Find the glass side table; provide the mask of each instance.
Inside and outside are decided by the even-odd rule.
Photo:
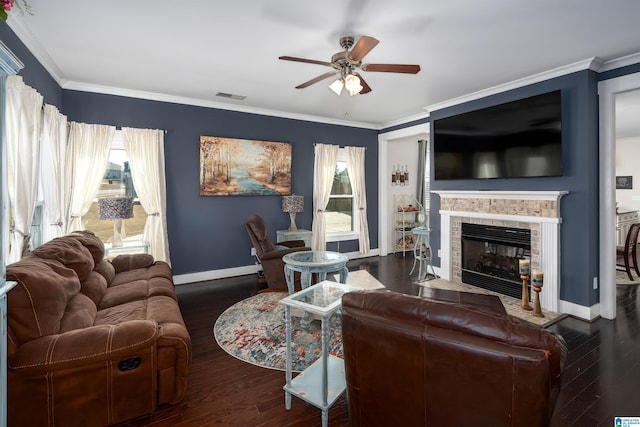
[[[431,256],[432,252],[430,244],[430,229],[423,227],[414,227],[410,232],[415,236],[414,255],[414,262],[409,275],[411,275],[415,269],[416,265],[418,265],[418,272],[417,281],[422,280],[422,273],[424,267],[424,280],[429,276],[429,266],[434,277],[437,277],[433,268]]]
[[[327,272],[340,272],[339,279],[340,283],[345,283],[348,275],[348,270],[346,266],[348,259],[346,255],[337,252],[325,251],[302,251],[286,254],[282,259],[285,264],[284,269],[289,295],[293,294],[294,290],[294,271],[301,272],[301,288],[306,289],[311,285],[311,273],[319,273],[320,281],[325,281]]]
[[[124,254],[149,253],[149,242],[145,241],[124,241],[122,246],[113,247],[110,243],[105,244],[105,257],[110,256],[114,256]]]
[[[337,357],[329,354],[329,321],[334,314],[340,310],[342,297],[345,293],[358,289],[350,286],[330,281],[323,281],[284,298],[279,302],[285,306],[286,338],[286,383],[284,387],[285,393],[285,410],[291,410],[291,395],[295,396],[317,407],[322,410],[322,426],[326,427],[328,423],[328,409],[346,389],[344,361]],[[321,335],[322,353],[318,359],[301,373],[292,379],[292,351],[291,347],[292,337],[291,308],[301,309],[306,313],[315,314],[321,318]]]

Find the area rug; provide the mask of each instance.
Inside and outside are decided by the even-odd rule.
[[[526,311],[521,308],[521,300],[515,298],[478,287],[469,285],[462,283],[445,280],[440,278],[419,282],[417,284],[424,287],[455,290],[473,293],[496,295],[500,298],[508,314],[518,318],[543,327],[549,326],[565,317],[566,315],[542,309],[544,316],[543,318],[533,316],[532,311]]]
[[[636,280],[629,280],[629,278],[625,271],[623,270],[616,269],[616,285],[623,286],[629,286],[640,285],[640,279]]]
[[[349,271],[347,278],[346,283],[351,286],[362,289],[381,289],[386,287],[381,283],[366,270],[356,270],[354,271]],[[336,273],[332,275],[328,275],[327,279],[335,281],[338,281],[339,277]]]
[[[286,348],[285,307],[277,302],[288,294],[282,292],[271,292],[256,295],[235,304],[222,313],[214,325],[214,336],[219,346],[231,355],[243,361],[259,366],[284,371],[286,367]],[[312,320],[306,329],[300,326],[300,317],[292,316],[292,343],[293,361],[292,368],[293,372],[301,372],[318,358],[322,350],[320,339],[321,327],[321,320]],[[335,314],[330,321],[330,354],[342,358],[341,315]]]

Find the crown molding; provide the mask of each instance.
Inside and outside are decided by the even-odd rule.
[[[378,127],[379,130],[386,129],[392,127],[409,123],[418,120],[430,117],[430,114],[427,110],[426,112],[422,112],[414,114],[415,115],[405,117],[388,122],[383,124]]]
[[[73,90],[119,96],[156,101],[211,108],[268,116],[290,119],[312,122],[362,128],[376,130],[380,129],[378,125],[367,123],[342,120],[302,114],[235,105],[202,99],[178,96],[120,88],[83,83],[72,81],[68,81],[61,87],[66,90]]]
[[[602,63],[598,58],[590,58],[584,60],[519,79],[485,89],[425,107],[425,110],[431,112],[468,102],[528,85],[548,80],[583,70],[591,69],[597,72]]]
[[[12,13],[7,21],[8,25],[20,40],[34,56],[58,84],[62,87],[66,81],[61,70],[29,28],[24,23],[24,17],[16,13]]]
[[[640,63],[640,52],[632,54],[626,56],[609,60],[602,62],[597,72],[603,72],[608,71],[619,68]]]

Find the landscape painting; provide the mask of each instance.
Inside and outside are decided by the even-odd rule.
[[[200,136],[200,196],[259,195],[291,195],[291,145],[287,143],[239,139],[209,136]]]

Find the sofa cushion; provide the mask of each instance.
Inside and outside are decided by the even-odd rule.
[[[167,296],[156,296],[143,300],[133,301],[98,311],[96,317],[94,324],[95,326],[108,325],[115,325],[134,320],[149,320],[154,321],[161,327],[172,324],[185,325],[178,307],[174,299]]]
[[[80,292],[80,282],[75,272],[56,261],[28,257],[20,261],[7,266],[6,279],[18,283],[7,295],[9,309],[8,314],[8,325],[18,341],[18,345],[46,335],[56,334],[60,331],[61,321],[66,314],[68,302]]]
[[[58,261],[65,266],[74,270],[81,281],[85,281],[95,266],[92,254],[78,239],[68,236],[64,236],[52,240],[35,249],[30,255],[44,259],[50,259]]]
[[[95,264],[94,271],[102,275],[105,279],[107,284],[110,284],[113,280],[115,276],[115,270],[113,265],[108,261],[103,259],[99,262]]]
[[[83,294],[79,293],[69,300],[66,311],[61,320],[59,333],[63,333],[68,331],[85,328],[92,326],[96,316],[97,310],[96,306],[90,298]]]
[[[81,283],[81,293],[85,295],[90,298],[94,305],[98,306],[102,300],[106,292],[107,288],[107,281],[103,275],[94,270],[90,273],[88,278]]]
[[[89,250],[96,264],[104,259],[105,251],[104,245],[100,238],[91,231],[87,230],[81,231],[74,231],[66,236],[73,238],[77,240],[84,246]]]
[[[125,254],[123,255],[119,255],[112,259],[111,263],[114,267],[116,274],[127,271],[143,268],[149,267],[154,264],[154,259],[152,255],[146,254]]]
[[[98,307],[102,309],[129,302],[154,296],[166,296],[176,300],[175,287],[172,280],[171,268],[165,262],[157,262],[146,268],[141,268],[117,274],[112,282],[108,287]]]

